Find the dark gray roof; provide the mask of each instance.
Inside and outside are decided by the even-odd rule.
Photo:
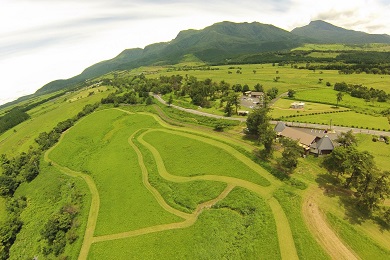
[[[282,122],[278,122],[275,127],[274,130],[276,133],[281,133],[286,127],[286,125]]]
[[[316,148],[320,151],[327,150],[332,150],[334,149],[334,145],[331,139],[326,135],[323,137],[314,144],[313,143],[312,147]]]

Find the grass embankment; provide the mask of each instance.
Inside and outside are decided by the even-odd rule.
[[[156,131],[146,133],[144,140],[152,145],[160,152],[168,172],[174,175],[183,176],[216,175],[233,177],[245,180],[264,186],[268,186],[271,184],[257,172],[250,168],[231,154],[220,148],[200,141],[199,139],[193,139],[182,136],[178,133],[172,133]],[[168,143],[166,140],[170,140]]]
[[[234,259],[280,259],[280,255],[275,224],[270,208],[263,199],[242,188],[236,188],[223,200],[210,209],[205,209],[193,226],[185,229],[172,230],[124,239],[97,243],[92,246],[89,259],[127,259],[131,258],[146,259],[221,259],[225,258]]]
[[[301,209],[302,201],[302,197],[292,191],[291,192],[291,188],[284,187],[276,191],[274,195],[281,205],[288,219],[290,227],[292,232],[298,255],[300,259],[328,259],[330,258],[322,248],[316,241],[304,222]]]
[[[356,230],[353,226],[346,221],[341,219],[337,217],[331,213],[327,213],[326,216],[328,221],[337,234],[359,255],[362,259],[388,259],[390,254],[390,250],[387,250],[381,247],[377,244],[371,239],[364,234],[362,234]]]
[[[180,221],[180,218],[169,213],[162,209],[151,194],[145,188],[142,182],[141,170],[137,163],[137,155],[128,144],[127,140],[131,134],[140,128],[160,126],[151,118],[140,115],[128,115],[123,112],[115,110],[107,110],[98,112],[86,118],[73,128],[64,138],[62,142],[52,151],[50,158],[61,165],[76,171],[90,173],[95,181],[101,200],[95,235],[112,234],[160,224]]]
[[[87,104],[92,104],[100,101],[104,97],[108,95],[111,91],[105,91],[74,102],[69,102],[61,97],[60,99],[51,101],[35,108],[27,113],[31,114],[31,119],[30,119],[7,131],[7,132],[0,136],[0,154],[5,153],[10,156],[13,156],[29,149],[29,146],[34,144],[34,140],[41,132],[50,131],[56,126],[58,122],[66,120],[76,115]],[[13,132],[15,128],[16,132]]]
[[[75,200],[82,200],[82,205],[77,216],[77,239],[65,248],[64,256],[66,255],[71,259],[77,259],[82,242],[87,221],[90,201],[89,191],[83,180],[69,177],[60,172],[55,168],[42,161],[40,174],[30,183],[23,183],[18,189],[15,196],[27,196],[28,205],[20,216],[24,224],[14,244],[11,248],[11,259],[31,259],[36,256],[45,260],[46,256],[42,255],[42,249],[46,244],[41,238],[41,231],[50,217],[64,206],[71,203]]]

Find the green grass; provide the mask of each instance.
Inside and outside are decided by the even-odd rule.
[[[305,101],[335,105],[337,105],[336,95],[339,93],[330,87],[325,89],[315,89],[299,91],[295,94],[295,99]],[[344,107],[348,107],[355,110],[365,112],[370,112],[370,111],[374,112],[379,113],[385,109],[390,108],[390,103],[386,102],[377,102],[373,103],[369,102],[365,102],[363,99],[352,97],[348,94],[344,92],[343,100],[339,104],[339,106]]]
[[[372,43],[368,44],[303,44],[305,45],[294,49],[292,50],[296,50],[311,51],[309,50],[328,51],[346,51],[350,50],[369,51],[390,51],[390,45],[388,44],[375,43]]]
[[[148,170],[149,180],[152,186],[156,188],[170,206],[184,212],[190,213],[194,211],[199,204],[217,197],[225,188],[226,184],[218,182],[206,181],[192,181],[185,183],[176,183],[167,181],[159,175],[154,159],[151,153],[145,148],[135,139],[133,141],[141,151],[143,155],[144,162]]]
[[[371,239],[364,234],[357,231],[354,227],[343,220],[330,213],[326,214],[328,220],[332,227],[341,238],[363,259],[389,259],[390,251],[383,248],[378,245]]]
[[[305,106],[304,109],[294,109],[290,108],[291,104],[292,103],[296,101],[294,100],[281,98],[273,104],[272,109],[270,114],[273,118],[277,118],[289,116],[308,115],[306,114],[317,113],[328,112],[339,111],[343,111],[346,109],[344,108],[335,108],[334,106],[325,104],[315,103],[309,102],[305,102]]]
[[[386,117],[377,117],[369,115],[360,114],[352,111],[349,112],[335,113],[327,114],[311,115],[295,117],[290,119],[296,122],[309,123],[316,123],[325,125],[329,125],[332,119],[332,125],[336,125],[340,126],[361,128],[365,129],[386,130],[386,131],[390,130],[390,126]]]
[[[206,209],[199,217],[195,224],[189,228],[166,231],[113,241],[104,242],[93,244],[88,259],[280,259],[280,255],[276,233],[276,226],[270,209],[263,199],[242,188],[236,188],[223,200],[211,209]]]
[[[95,235],[110,234],[132,230],[155,225],[180,221],[182,219],[165,211],[157,202],[153,196],[145,187],[142,182],[141,170],[138,164],[137,156],[128,143],[128,139],[132,133],[140,128],[158,126],[157,122],[153,118],[140,115],[129,115],[117,110],[106,110],[97,112],[87,117],[71,130],[51,154],[50,158],[61,165],[66,166],[77,171],[90,173],[95,181],[100,195],[100,207]]]
[[[88,216],[90,201],[89,191],[88,188],[82,179],[77,179],[68,177],[60,172],[54,167],[49,167],[46,162],[41,161],[41,173],[30,183],[23,183],[16,192],[16,196],[27,196],[27,206],[21,214],[21,219],[24,224],[14,244],[11,248],[11,259],[32,259],[35,255],[42,259],[48,259],[41,253],[41,248],[44,244],[44,241],[40,241],[40,232],[52,214],[58,212],[61,208],[71,201],[72,196],[77,193],[81,195],[83,203],[78,216],[79,227],[77,232],[78,238],[72,245],[67,246],[64,254],[70,257],[68,259],[77,259],[82,242]]]
[[[268,186],[269,182],[258,173],[251,169],[242,162],[236,159],[233,155],[228,153],[222,149],[195,139],[189,138],[172,133],[156,131],[147,133],[144,138],[145,141],[153,145],[159,152],[164,161],[167,171],[173,175],[186,176],[211,175],[229,176],[250,181],[258,184],[262,186]]]
[[[316,241],[313,236],[308,229],[303,219],[301,207],[302,205],[302,198],[297,194],[293,192],[287,188],[281,188],[276,191],[274,195],[279,202],[285,212],[288,219],[293,236],[299,258],[304,259],[329,259],[328,255],[325,252],[322,248]]]
[[[21,152],[28,150],[30,145],[34,145],[35,144],[34,140],[41,132],[50,131],[56,126],[58,122],[71,118],[79,113],[86,104],[91,104],[100,101],[102,97],[104,97],[111,92],[103,92],[71,103],[64,100],[62,97],[55,101],[50,101],[40,106],[29,112],[32,118],[11,129],[0,136],[0,154],[4,153],[13,156]],[[15,128],[16,132],[13,132]]]
[[[390,168],[390,145],[388,145],[383,142],[374,142],[372,141],[372,137],[373,136],[369,135],[359,134],[361,135],[357,135],[358,143],[358,144],[357,148],[360,150],[364,150],[369,151],[373,156],[374,154],[374,159],[378,167],[382,170],[389,170]]]

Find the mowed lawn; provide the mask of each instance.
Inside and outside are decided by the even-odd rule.
[[[73,170],[84,172],[92,176],[98,188],[100,199],[100,207],[95,235],[100,235],[118,233],[150,226],[181,221],[182,219],[165,211],[157,202],[153,196],[145,187],[142,182],[142,178],[137,156],[128,143],[128,139],[133,132],[143,127],[158,127],[157,122],[151,117],[140,115],[129,115],[123,112],[115,110],[98,111],[87,117],[74,127],[50,155],[50,158],[56,162]]]
[[[210,209],[205,209],[193,226],[183,229],[169,230],[135,237],[117,240],[96,243],[92,245],[88,259],[212,259],[280,259],[279,244],[277,239],[275,222],[270,207],[263,199],[243,188],[234,188],[229,195]]]
[[[362,135],[357,135],[358,143],[357,149],[361,150],[365,150],[371,153],[374,157],[374,159],[376,163],[380,170],[387,171],[390,169],[390,145],[387,144],[383,142],[374,142],[372,141],[372,137],[371,135],[367,135],[361,134]]]
[[[332,119],[332,125],[336,125],[340,126],[360,128],[367,129],[383,130],[387,131],[390,130],[390,126],[386,117],[374,116],[356,113],[357,112],[349,111],[351,112],[346,112],[327,114],[312,115],[302,116],[290,118],[296,122],[309,123],[316,123],[325,125],[329,125]]]
[[[201,141],[177,134],[158,131],[147,132],[143,139],[155,147],[159,152],[165,164],[167,171],[171,174],[181,176],[216,175],[233,177],[245,180],[267,187],[271,183],[260,175],[264,174],[265,170],[258,166],[260,173],[255,171],[226,151],[220,148]]]
[[[325,103],[337,105],[337,101],[336,96],[338,92],[329,87],[330,88],[320,89],[303,90],[299,91],[295,94],[295,98],[298,100]],[[362,99],[353,97],[346,93],[343,94],[342,100],[339,104],[340,108],[344,106],[353,109],[366,112],[371,111],[380,112],[386,109],[390,108],[390,102],[366,102]],[[390,89],[386,92],[390,93]]]
[[[304,109],[294,109],[290,108],[292,103],[297,101],[294,100],[281,98],[274,103],[271,108],[272,108],[270,114],[273,118],[277,118],[289,116],[300,115],[305,115],[313,113],[329,112],[346,110],[344,109],[346,108],[335,108],[334,106],[330,105],[323,104],[310,102],[304,102],[305,104]]]

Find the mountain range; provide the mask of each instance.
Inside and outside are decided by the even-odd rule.
[[[136,68],[142,66],[176,64],[183,60],[185,56],[191,55],[204,62],[210,64],[222,63],[229,59],[266,52],[287,51],[307,43],[336,43],[355,44],[378,43],[390,43],[390,35],[373,34],[345,29],[323,21],[312,21],[308,25],[294,29],[290,32],[272,25],[255,22],[251,23],[235,23],[226,21],[211,25],[201,30],[186,30],[179,32],[176,38],[169,42],[155,43],[142,48],[126,49],[112,59],[100,62],[89,67],[80,74],[67,80],[58,80],[48,83],[37,91],[36,95],[53,92],[62,89],[69,88],[88,79],[103,75],[112,71]]]

